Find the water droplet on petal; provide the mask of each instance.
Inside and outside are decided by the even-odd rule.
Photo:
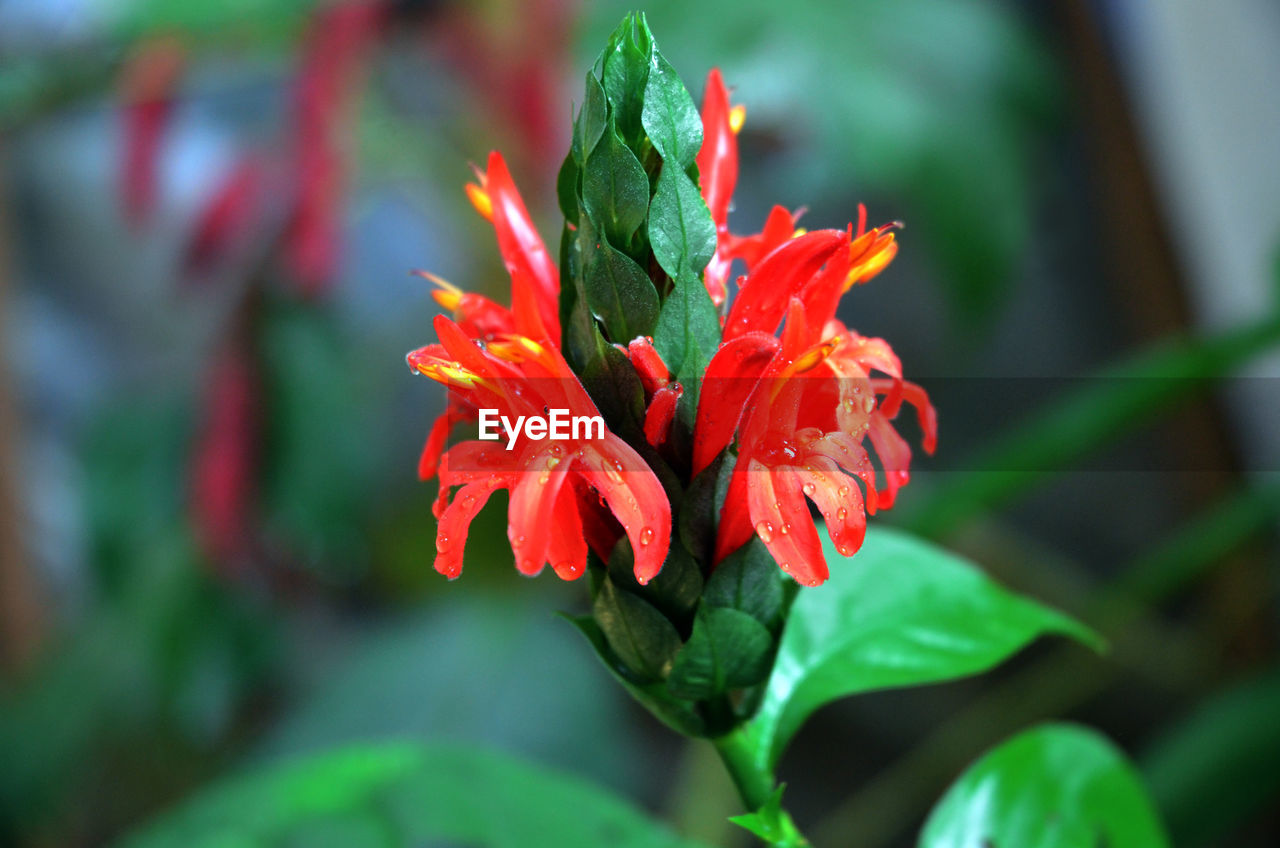
[[[856,552],[853,546],[846,543],[837,545],[837,549],[840,554],[844,556],[851,556]]]
[[[650,527],[645,527],[640,531],[639,538],[639,544],[642,546],[647,546],[653,542],[655,535],[654,531]]]
[[[790,533],[791,527],[790,523],[785,523],[781,525],[780,530],[781,534],[786,535]]]
[[[816,487],[814,483],[810,482],[806,482],[802,488],[803,491],[806,496],[811,497],[815,495],[816,491]]]
[[[869,414],[875,409],[875,399],[869,396],[864,399],[863,406],[865,412]]]
[[[848,514],[847,508],[841,507],[836,511],[836,517],[837,521],[844,521]]]
[[[439,534],[436,540],[436,549],[438,553],[446,553],[450,546],[450,541],[447,535]]]
[[[755,525],[755,529],[757,534],[763,541],[767,543],[771,541],[774,528],[771,522],[762,520]]]

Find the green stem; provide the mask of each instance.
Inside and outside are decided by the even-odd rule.
[[[754,811],[763,807],[774,791],[774,779],[772,774],[759,766],[756,760],[756,748],[740,729],[711,740],[731,777],[747,810]]]

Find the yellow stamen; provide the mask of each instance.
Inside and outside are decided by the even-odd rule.
[[[740,104],[730,108],[728,119],[731,132],[736,135],[740,132],[744,124],[746,115],[746,109],[745,105]]]
[[[417,270],[413,273],[428,280],[439,288],[431,293],[434,299],[447,310],[456,311],[465,292],[446,280],[428,271]]]
[[[468,197],[473,206],[480,215],[488,221],[492,222],[493,218],[493,210],[492,201],[487,191],[479,185],[474,183],[467,183],[465,189]]]
[[[804,352],[783,369],[773,381],[769,399],[774,399],[781,390],[785,380],[812,369],[827,359],[832,354],[842,341],[842,336],[836,335]]]
[[[800,227],[802,228],[796,228],[791,237],[792,238],[798,238],[804,235],[808,232],[807,228]]]

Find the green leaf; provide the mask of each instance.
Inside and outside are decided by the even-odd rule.
[[[575,122],[571,148],[571,154],[578,164],[583,164],[591,154],[605,130],[608,116],[605,94],[600,82],[590,70],[585,76],[585,92],[583,105]]]
[[[639,848],[690,846],[630,804],[580,780],[497,753],[440,744],[401,744],[353,747],[280,763],[221,781],[119,843],[122,848],[210,848],[228,846],[300,845],[368,846],[462,844],[500,848],[524,848],[532,834],[556,846],[624,845]]]
[[[628,142],[637,142],[643,135],[641,115],[653,48],[652,38],[647,28],[636,15],[628,15],[612,36],[605,53],[603,72],[603,86],[619,131]]]
[[[823,533],[825,552],[832,574],[826,585],[801,591],[791,609],[772,674],[759,710],[749,726],[762,767],[771,769],[787,743],[806,718],[822,705],[851,694],[952,680],[990,669],[1044,634],[1061,634],[1098,648],[1102,641],[1091,630],[1065,615],[1005,590],[968,562],[944,550],[897,531],[877,527],[869,529],[862,549],[852,557],[842,557]]]
[[[1140,779],[1122,753],[1095,731],[1074,725],[1048,724],[1023,732],[983,756],[963,774],[938,803],[926,823],[919,844],[920,848],[982,848],[1012,846],[1019,848],[1167,848],[1169,843]]]
[[[562,614],[588,641],[601,661],[614,678],[642,705],[676,732],[689,736],[698,737],[706,735],[705,720],[692,703],[675,698],[662,683],[639,684],[634,681],[630,673],[613,651],[596,620],[589,616],[571,616]]]
[[[697,277],[690,276],[676,279],[675,289],[664,301],[653,335],[655,348],[672,373],[684,384],[685,393],[681,406],[688,405],[696,409],[698,378],[720,344],[721,330],[718,314],[703,284]]]
[[[750,543],[740,548],[718,565],[707,582],[703,600],[708,605],[733,609],[746,613],[771,629],[776,626],[784,604],[783,574],[763,544],[753,537]]]
[[[725,607],[704,606],[699,609],[690,638],[677,656],[667,680],[668,690],[679,697],[697,700],[706,699],[732,689],[746,688],[761,682],[768,676],[772,659],[773,637],[762,624],[750,615]]]
[[[715,225],[696,185],[684,172],[674,167],[668,161],[663,164],[649,210],[648,234],[654,255],[660,265],[673,280],[696,279],[714,253],[716,245]]]
[[[598,249],[589,257],[585,273],[584,286],[588,308],[604,324],[612,342],[625,344],[638,336],[650,335],[659,317],[659,296],[651,280],[634,260],[615,248],[601,235],[598,242]]]
[[[644,169],[635,155],[623,142],[611,124],[587,160],[583,173],[582,195],[585,208],[597,226],[613,244],[622,246],[627,244],[648,213],[649,201],[649,181]]]
[[[646,601],[616,586],[612,580],[606,579],[596,597],[593,607],[593,614],[611,649],[632,673],[638,682],[658,681],[666,676],[681,645],[679,634],[665,616]]]
[[[570,222],[576,224],[579,215],[578,192],[578,182],[581,171],[571,152],[566,157],[557,175],[556,188],[558,204],[563,216]]]
[[[702,595],[703,581],[698,564],[678,542],[671,544],[667,558],[658,574],[646,585],[640,585],[634,576],[634,555],[628,539],[624,534],[610,554],[608,565],[609,576],[615,585],[648,601],[672,618],[687,622]]]
[[[780,803],[785,787],[785,783],[778,786],[763,806],[751,813],[730,817],[729,820],[749,831],[768,844],[777,848],[802,848],[809,845]]]
[[[653,145],[667,163],[678,162],[682,170],[694,162],[703,140],[702,122],[693,100],[674,68],[657,50],[655,46],[645,87],[642,123]]]

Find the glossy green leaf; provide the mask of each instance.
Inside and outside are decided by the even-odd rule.
[[[611,649],[640,682],[658,681],[666,676],[677,653],[681,647],[681,638],[670,621],[648,602],[616,586],[611,579],[606,579],[596,597],[593,607],[593,614]]]
[[[810,713],[837,698],[870,691],[940,682],[971,675],[995,666],[1043,634],[1061,634],[1098,648],[1101,639],[1086,627],[1067,616],[1002,588],[960,557],[903,533],[877,527],[869,529],[862,549],[852,557],[842,557],[822,534],[832,577],[820,587],[801,590],[792,607],[764,698],[750,726],[762,768],[771,769],[787,743]]]
[[[579,206],[578,197],[579,187],[578,182],[581,174],[581,170],[571,152],[566,157],[557,175],[556,187],[557,199],[561,212],[566,219],[576,225],[579,213]]]
[[[684,172],[671,166],[669,159],[663,166],[650,204],[648,234],[654,255],[660,265],[673,280],[696,279],[713,255],[716,247],[715,225],[696,185]]]
[[[920,848],[989,848],[993,846],[1016,846],[1020,848],[1167,848],[1169,843],[1141,781],[1122,753],[1097,732],[1075,725],[1049,724],[1028,730],[995,748],[972,765],[945,794],[928,819],[919,842]]]
[[[210,848],[228,846],[363,846],[463,844],[496,848],[524,848],[535,838],[544,844],[590,848],[605,845],[644,848],[691,846],[624,801],[579,780],[496,753],[447,745],[406,743],[349,748],[281,763],[222,781],[119,843],[122,848]]]
[[[702,282],[696,276],[676,279],[675,289],[663,302],[657,325],[653,333],[654,345],[671,372],[684,383],[689,404],[696,406],[696,398],[697,378],[715,353],[721,339],[721,329],[718,315]]]
[[[626,245],[648,214],[649,200],[649,181],[644,169],[637,158],[610,125],[588,158],[583,172],[582,189],[583,204],[598,228],[614,245]]]
[[[678,162],[682,169],[693,163],[702,144],[703,134],[701,118],[688,91],[673,67],[655,48],[645,88],[642,123],[654,147],[666,162]]]
[[[588,258],[584,276],[584,288],[589,309],[604,325],[612,342],[624,344],[638,336],[650,335],[657,322],[660,310],[658,295],[653,283],[641,267],[632,259],[612,246],[605,237],[599,237],[599,248]]]
[[[773,637],[764,625],[748,614],[726,607],[703,606],[698,611],[691,636],[676,658],[667,681],[668,688],[675,696],[697,700],[709,698],[729,690],[749,687],[761,682],[768,676],[772,657]]]

